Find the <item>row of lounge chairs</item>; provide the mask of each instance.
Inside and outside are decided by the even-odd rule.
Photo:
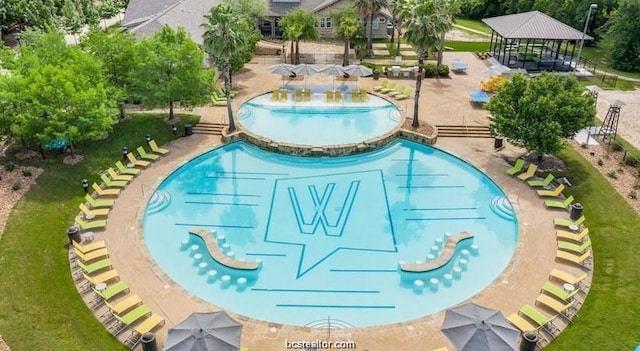
[[[407,87],[403,86],[396,88],[396,82],[391,82],[387,79],[383,79],[380,85],[373,88],[374,91],[379,92],[392,97],[398,100],[408,99],[414,91]]]
[[[76,266],[73,275],[83,277],[85,281],[83,292],[93,291],[96,295],[93,307],[106,306],[106,310],[100,318],[107,328],[116,335],[130,327],[131,333],[124,342],[133,348],[139,341],[142,335],[164,324],[164,319],[150,310],[137,295],[118,298],[129,293],[129,287],[127,283],[120,281],[118,273],[112,267],[105,241],[96,242],[86,245],[81,245],[72,240],[74,249]]]
[[[217,88],[219,89],[215,89],[211,96],[211,100],[213,105],[216,106],[226,106],[227,104],[227,95],[224,88]],[[231,98],[233,98],[237,95],[237,91],[231,90],[230,95]]]

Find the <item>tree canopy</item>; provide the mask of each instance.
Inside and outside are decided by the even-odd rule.
[[[545,73],[535,79],[527,79],[519,73],[500,87],[496,96],[492,97],[490,101],[486,106],[491,113],[490,120],[490,128],[493,134],[503,136],[513,144],[524,148],[541,156],[547,153],[555,153],[561,150],[565,139],[572,137],[580,130],[591,124],[595,116],[594,99],[592,95],[585,92],[575,77],[554,75]]]
[[[355,7],[351,6],[346,6],[334,11],[330,15],[334,24],[334,32],[337,38],[343,41],[344,45],[343,60],[342,65],[345,66],[349,65],[349,49],[351,41],[357,36],[361,28],[357,15],[357,11]]]
[[[611,54],[612,64],[614,68],[624,71],[640,71],[640,20],[640,0],[622,0],[619,9],[613,14],[609,35],[612,40],[611,47]]]
[[[299,49],[299,44],[300,40],[317,40],[318,36],[318,31],[316,27],[318,19],[312,12],[299,8],[295,8],[280,19],[279,24],[283,31],[285,39],[291,41],[292,48],[291,52],[293,64],[300,64]],[[295,44],[295,51],[294,48],[294,42]]]

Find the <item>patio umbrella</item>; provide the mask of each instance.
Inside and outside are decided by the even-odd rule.
[[[510,324],[499,311],[482,307],[473,303],[469,303],[464,305],[446,310],[444,323],[441,328],[443,332],[455,346],[458,351],[515,351],[517,340],[520,332]]]
[[[322,73],[333,76],[332,77],[332,90],[335,90],[334,82],[335,80],[335,76],[344,74],[344,68],[343,66],[335,65],[328,65],[321,70]]]
[[[313,65],[305,64],[301,64],[299,65],[293,66],[292,70],[297,74],[299,74],[304,76],[304,88],[306,91],[306,77],[317,73],[320,71],[319,68]]]
[[[209,313],[192,313],[189,317],[179,324],[169,330],[165,345],[164,351],[238,351],[240,348],[240,338],[242,330],[242,325],[234,320],[224,311]]]
[[[373,74],[373,70],[365,66],[359,65],[351,65],[344,68],[344,72],[350,75],[359,77],[372,75]],[[356,85],[358,89],[359,87],[359,82],[357,81]]]
[[[282,77],[283,87],[284,85],[284,76],[288,76],[292,74],[293,73],[292,68],[295,66],[288,64],[277,64],[269,67],[268,70],[270,73],[275,74],[281,75]]]

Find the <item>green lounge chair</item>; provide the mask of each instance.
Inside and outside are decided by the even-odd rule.
[[[150,149],[151,147],[152,152],[163,155],[169,153],[169,150],[164,148],[159,147],[155,141],[156,140],[150,140],[149,143]]]
[[[380,91],[382,89],[387,88],[387,87],[389,83],[388,79],[383,79],[380,85],[373,88],[373,91]]]
[[[145,149],[141,146],[140,146],[136,149],[139,154],[141,158],[148,160],[155,160],[159,159],[160,156],[153,154],[147,153]]]
[[[120,281],[108,286],[105,290],[101,291],[97,290],[93,286],[93,290],[101,299],[102,297],[102,302],[107,301],[116,296],[124,292],[129,292],[129,287],[127,283],[122,281]]]
[[[409,88],[405,86],[402,86],[397,89],[393,91],[387,93],[387,95],[394,97],[398,95],[402,95],[406,94],[409,89]]]
[[[107,187],[119,187],[123,188],[126,187],[127,183],[126,181],[116,181],[111,179],[106,176],[106,174],[102,174],[100,177]]]
[[[107,222],[106,220],[94,220],[96,221],[85,222],[80,216],[76,216],[75,221],[76,225],[78,225],[81,229],[85,230],[90,229],[103,228],[106,226]]]
[[[405,94],[400,94],[395,96],[396,101],[397,100],[401,100],[408,99],[411,95],[413,92],[413,90],[412,89],[408,89]]]
[[[586,241],[580,244],[576,244],[563,241],[559,241],[558,244],[558,248],[562,250],[581,254],[585,252],[585,250],[586,250],[591,247],[591,243],[590,239],[587,239]]]
[[[527,317],[533,321],[541,327],[548,327],[549,331],[556,329],[552,322],[555,318],[555,316],[549,316],[551,317],[545,315],[534,307],[526,304],[518,311],[523,315]]]
[[[554,219],[554,225],[558,226],[567,227],[573,226],[578,227],[583,223],[586,219],[584,215],[581,215],[576,221],[572,221],[568,219],[560,218],[558,218]]]
[[[87,274],[92,274],[97,272],[103,269],[112,267],[112,263],[110,259],[106,258],[96,262],[86,265],[80,261],[76,263],[81,270],[81,271]],[[75,272],[80,272],[80,270],[79,270]]]
[[[537,165],[531,164],[530,164],[526,172],[518,175],[517,177],[522,180],[525,181],[534,176],[537,170]]]
[[[567,209],[570,204],[572,203],[574,199],[572,195],[571,195],[563,201],[551,200],[545,200],[544,205],[549,208],[558,208]]]
[[[119,323],[115,323],[112,327],[116,336],[127,327],[151,312],[149,308],[143,304],[121,316],[116,314],[113,315],[118,322]]]
[[[505,171],[506,173],[507,174],[511,176],[515,175],[517,173],[521,172],[523,167],[524,167],[525,161],[521,159],[517,159],[513,167],[510,168]]]
[[[138,160],[133,153],[132,154],[131,152],[127,154],[127,157],[130,163],[135,166],[139,166],[144,168],[148,167],[151,163],[151,162],[143,160]]]
[[[111,207],[115,204],[115,200],[111,200],[95,199],[88,194],[84,197],[88,204],[93,208],[98,208]]]
[[[387,85],[387,87],[380,89],[379,92],[386,94],[390,93],[391,92],[395,92],[396,90],[396,83],[391,83]]]
[[[112,168],[108,168],[107,172],[110,177],[115,181],[127,181],[127,182],[133,179],[133,175],[129,175],[121,174],[116,173],[114,169]]]
[[[542,287],[541,291],[566,302],[580,291],[576,289],[570,292],[566,291],[560,287],[555,285],[550,282],[546,282]]]
[[[591,251],[587,251],[583,253],[583,254],[579,256],[568,252],[566,251],[557,250],[556,254],[556,258],[563,260],[564,260],[577,264],[586,266],[587,261],[591,256]]]
[[[122,163],[121,161],[117,161],[115,164],[118,170],[121,174],[136,175],[140,173],[140,170],[138,169],[125,167]]]
[[[562,192],[565,188],[564,184],[560,184],[553,190],[537,190],[537,192],[538,196],[543,197],[558,197]]]
[[[549,185],[555,178],[552,174],[548,174],[546,178],[543,180],[532,180],[528,181],[529,186],[534,187],[545,187]]]
[[[120,189],[104,189],[100,187],[97,183],[93,183],[92,186],[93,190],[95,191],[98,196],[118,196],[120,192]]]

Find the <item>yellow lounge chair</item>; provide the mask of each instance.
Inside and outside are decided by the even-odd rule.
[[[362,102],[360,92],[358,91],[353,91],[351,92],[352,98],[352,102]]]
[[[294,97],[294,101],[297,102],[302,102],[303,100],[303,94],[302,90],[295,90]]]
[[[513,313],[507,317],[507,320],[522,332],[531,332],[536,331],[539,327],[536,326],[531,323],[516,313]]]
[[[394,98],[397,95],[402,95],[406,94],[406,93],[409,88],[405,86],[402,86],[397,89],[389,92],[386,94]]]
[[[92,187],[98,196],[118,196],[120,192],[120,189],[104,189],[97,184],[98,183],[94,183],[93,182]]]
[[[557,269],[553,269],[551,273],[550,274],[550,278],[554,278],[566,283],[573,285],[581,285],[588,275],[589,274],[585,273],[579,276],[574,276],[571,274],[561,270]]]
[[[128,175],[118,174],[112,169],[114,168],[108,168],[107,172],[111,179],[118,181],[129,181],[133,179],[133,177],[132,175]]]
[[[380,85],[373,88],[373,91],[380,91],[382,89],[387,88],[387,87],[389,83],[388,79],[383,79]]]
[[[517,177],[522,180],[525,181],[534,176],[537,170],[537,165],[533,164],[530,164],[526,172],[519,175]]]
[[[587,251],[583,254],[579,256],[566,251],[558,250],[557,250],[556,254],[556,258],[563,260],[565,260],[576,264],[585,265],[586,261],[590,256],[591,258],[591,251]]]
[[[155,141],[156,140],[151,140],[150,142],[149,140],[149,145],[152,151],[152,152],[157,153],[163,155],[169,153],[169,150],[164,148],[160,148]]]
[[[543,197],[558,197],[562,192],[565,188],[564,184],[560,184],[553,190],[537,190],[537,192],[538,196]]]
[[[127,154],[127,157],[131,164],[137,167],[141,167],[145,168],[149,166],[151,162],[142,160],[138,160],[131,152]]]
[[[580,233],[578,233],[562,230],[557,230],[556,233],[558,239],[573,241],[577,242],[581,242],[584,237],[589,234],[589,230],[586,226]]]
[[[311,91],[310,89],[307,89],[303,90],[303,100],[306,102],[310,102],[311,100]]]
[[[388,84],[386,88],[383,88],[378,91],[385,94],[387,94],[397,91],[396,90],[396,84],[395,82],[393,83]]]
[[[368,92],[369,91],[361,89],[360,92],[361,97],[361,101],[366,102],[370,101],[369,100],[369,97]]]
[[[131,335],[125,340],[125,344],[130,345],[133,350],[140,341],[142,336],[143,335],[164,324],[164,319],[160,316],[156,314],[152,314],[137,325],[133,327]]]
[[[331,90],[327,90],[326,93],[326,102],[329,103],[334,103],[335,101],[335,91]]]
[[[335,102],[338,103],[342,103],[343,101],[341,91],[336,91],[335,94]]]
[[[413,94],[413,90],[412,89],[408,89],[405,94],[399,94],[394,97],[397,100],[402,100],[407,99]]]
[[[153,154],[147,153],[144,147],[140,146],[136,148],[136,149],[141,158],[147,160],[153,161],[159,159],[160,156]]]
[[[288,99],[288,91],[286,90],[280,90],[280,94],[279,101],[282,102],[286,102]]]
[[[75,248],[74,249],[74,254],[81,260],[85,263],[90,262],[97,259],[109,257],[108,249],[104,248],[98,249],[85,253],[82,252]]]
[[[143,302],[138,295],[134,294],[135,295],[130,296],[123,300],[115,304],[111,304],[105,301],[105,304],[111,313],[118,314],[120,315],[133,308],[141,304]]]
[[[105,272],[95,276],[90,276],[85,273],[82,274],[86,281],[93,286],[113,280],[119,280],[119,275],[116,270],[112,270]]]
[[[92,216],[90,215],[97,216],[108,216],[110,210],[109,208],[97,209],[93,209],[93,210],[86,207],[84,203],[82,203],[78,206],[81,211],[85,216],[87,215]]]
[[[82,245],[72,240],[73,247],[77,250],[83,254],[84,254],[100,249],[105,249],[106,245],[104,241],[100,241],[94,242],[90,244],[84,245]]]
[[[277,102],[279,99],[280,90],[274,90],[272,93],[272,95],[270,101],[273,102]]]
[[[558,314],[564,314],[572,305],[573,307],[574,300],[570,301],[567,303],[562,302],[548,295],[544,294],[540,294],[536,300],[536,301],[548,307],[552,310]]]

